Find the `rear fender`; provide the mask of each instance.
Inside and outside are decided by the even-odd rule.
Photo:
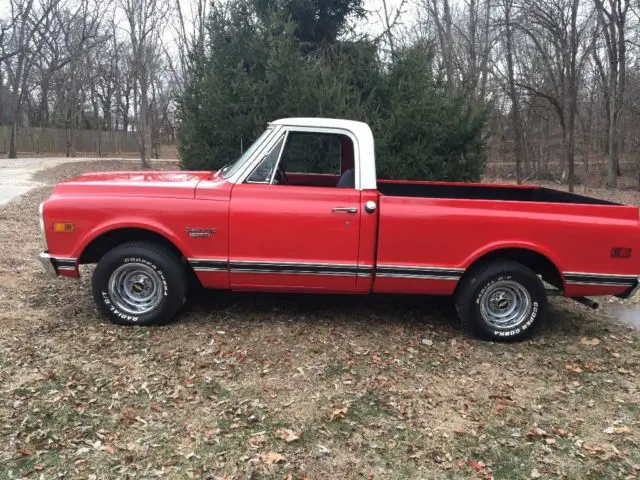
[[[563,271],[560,265],[560,262],[556,255],[545,247],[537,244],[519,241],[507,241],[505,242],[495,242],[487,245],[475,251],[465,260],[463,265],[466,270],[483,257],[496,251],[508,249],[517,249],[528,250],[543,256],[547,258],[556,268],[560,274],[560,275],[564,288],[566,284]]]

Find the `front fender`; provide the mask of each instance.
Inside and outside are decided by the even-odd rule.
[[[189,257],[188,245],[170,229],[160,222],[149,219],[142,221],[140,219],[124,217],[120,218],[116,221],[109,221],[101,223],[92,228],[84,235],[79,243],[74,247],[73,258],[80,258],[88,246],[94,241],[105,234],[113,232],[118,230],[132,228],[149,231],[162,236],[172,243],[185,257]]]

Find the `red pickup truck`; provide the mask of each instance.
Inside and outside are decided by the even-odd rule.
[[[293,118],[276,120],[235,162],[216,172],[179,171],[91,173],[60,183],[40,208],[40,221],[47,249],[39,258],[50,273],[68,277],[79,277],[78,265],[97,263],[92,280],[93,296],[101,311],[114,323],[132,325],[160,324],[173,320],[185,300],[189,282],[197,279],[203,287],[239,291],[303,292],[352,294],[393,293],[428,295],[453,295],[460,318],[476,333],[494,340],[519,339],[528,336],[542,320],[550,293],[588,301],[587,296],[631,296],[640,284],[640,229],[638,208],[535,186],[380,180],[376,178],[373,137],[368,125],[356,121],[315,118]]]

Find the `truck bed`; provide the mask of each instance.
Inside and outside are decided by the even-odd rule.
[[[378,180],[378,191],[383,195],[390,196],[432,198],[470,199],[534,202],[603,205],[621,205],[617,203],[572,193],[536,186],[500,185],[428,182],[414,182],[383,180]]]

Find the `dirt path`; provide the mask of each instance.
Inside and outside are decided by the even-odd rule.
[[[137,162],[139,159],[129,158],[101,158],[79,157],[72,158],[58,157],[34,157],[30,158],[8,159],[0,159],[0,205],[7,203],[34,188],[45,185],[43,182],[37,181],[33,178],[36,173],[55,167],[62,164],[71,163],[93,161],[103,161],[107,160]],[[175,160],[154,160],[154,162],[175,162]]]

